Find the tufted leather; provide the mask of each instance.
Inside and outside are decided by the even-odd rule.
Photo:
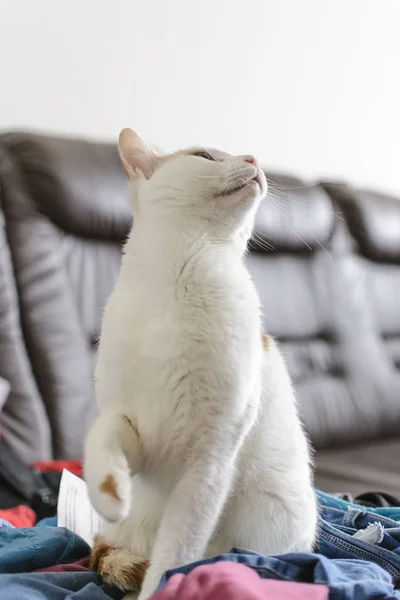
[[[249,267],[258,286],[265,315],[265,327],[281,341],[298,394],[307,428],[317,449],[398,434],[400,419],[400,371],[399,360],[400,326],[400,257],[395,262],[396,236],[392,233],[400,224],[400,200],[382,197],[383,209],[379,216],[377,231],[371,211],[376,210],[376,195],[340,185],[316,185],[310,188],[301,187],[301,182],[295,182],[280,199],[272,188],[272,198],[261,207],[262,223],[269,223],[268,237],[261,234],[257,219],[257,242],[253,242],[253,251],[248,258]],[[288,238],[293,240],[293,230],[303,233],[303,249],[289,246]],[[385,239],[382,221],[388,219],[389,238]],[[266,241],[274,246],[274,252],[265,246]]]
[[[399,263],[400,259],[400,203],[398,198],[373,192],[368,190],[350,190],[342,185],[333,186],[328,184],[325,185],[326,190],[336,198],[342,209],[347,219],[348,226],[361,254],[373,261]]]
[[[270,173],[270,194],[259,210],[247,260],[261,297],[267,330],[280,340],[295,384],[305,425],[318,451],[319,469],[317,475],[323,486],[340,485],[341,461],[348,461],[348,474],[341,479],[349,488],[352,484],[368,487],[362,456],[368,450],[388,465],[387,457],[400,443],[400,199],[329,182],[308,186],[295,178]],[[80,456],[84,434],[95,413],[92,378],[102,311],[118,272],[121,246],[132,223],[126,197],[126,186],[115,146],[17,133],[0,135],[0,315],[0,376],[11,382],[11,394],[1,413],[3,438],[26,459]],[[398,476],[389,489],[400,492]],[[363,475],[357,484],[357,469]],[[371,484],[381,480],[370,476]]]

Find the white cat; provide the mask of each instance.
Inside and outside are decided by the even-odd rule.
[[[253,156],[234,156],[215,150],[190,149],[170,155],[159,155],[131,130],[123,130],[120,136],[120,155],[131,185],[134,224],[125,248],[119,279],[105,309],[96,374],[96,392],[100,415],[89,433],[86,446],[85,475],[93,505],[109,522],[92,551],[92,563],[107,581],[127,590],[134,588],[145,574],[140,600],[146,600],[156,589],[164,571],[211,555],[226,552],[237,546],[268,554],[311,550],[315,539],[317,511],[312,487],[309,448],[297,414],[296,404],[286,367],[274,340],[261,334],[260,300],[243,261],[259,200],[266,194],[267,183]]]

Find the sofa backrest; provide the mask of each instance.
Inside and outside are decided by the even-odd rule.
[[[2,206],[13,276],[9,277],[15,290],[12,302],[20,338],[14,343],[27,360],[27,368],[0,353],[0,372],[11,384],[11,393],[1,415],[3,439],[27,459],[59,458],[80,456],[85,433],[96,412],[92,382],[93,366],[103,307],[112,288],[119,268],[121,244],[129,229],[130,217],[126,199],[126,186],[116,149],[110,145],[97,144],[27,135],[10,134],[0,138],[0,175],[2,194]]]
[[[131,224],[125,180],[114,145],[15,133],[0,135],[0,282],[1,286],[0,375],[11,383],[11,393],[1,412],[2,436],[26,460],[81,456],[85,433],[96,412],[92,380],[103,307],[115,281],[119,267],[121,247]],[[400,200],[331,183],[307,186],[297,179],[271,174],[271,195],[259,209],[248,265],[259,290],[264,311],[266,329],[280,340],[297,390],[304,420],[316,447],[326,447],[398,433],[400,421]]]
[[[272,199],[262,206],[258,214],[257,239],[274,245],[274,251],[265,248],[249,254],[249,266],[259,289],[265,316],[265,327],[281,341],[297,392],[305,423],[316,448],[344,445],[385,436],[398,435],[400,416],[400,200],[338,184],[320,184],[305,188],[301,181],[273,176],[286,189],[284,193],[272,190]]]

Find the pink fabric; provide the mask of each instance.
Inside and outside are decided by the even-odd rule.
[[[151,600],[299,600],[328,600],[329,590],[327,586],[321,585],[278,581],[265,579],[261,579],[257,573],[248,567],[240,564],[228,562],[219,562],[212,564],[197,567],[187,575],[177,574],[172,577],[162,589],[153,596]]]

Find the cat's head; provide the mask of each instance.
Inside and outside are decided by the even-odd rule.
[[[129,129],[123,129],[119,139],[119,150],[123,166],[131,186],[131,197],[135,214],[149,222],[162,223],[166,227],[170,223],[185,227],[196,235],[207,235],[221,241],[231,239],[238,240],[244,247],[251,232],[258,203],[267,191],[266,179],[255,158],[249,155],[235,156],[218,150],[198,147],[179,151],[172,154],[163,154],[151,147],[137,134]]]

